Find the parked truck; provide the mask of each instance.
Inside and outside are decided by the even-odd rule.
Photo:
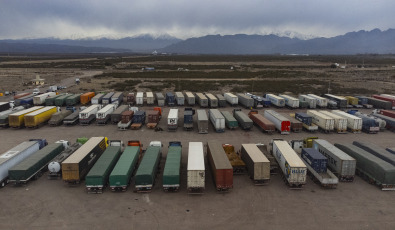
[[[67,126],[69,126],[77,124],[79,121],[79,111],[76,111],[71,114],[67,116],[63,119],[63,124]]]
[[[312,109],[316,108],[316,99],[308,95],[299,95],[299,101],[302,102],[306,102],[308,104],[308,108]]]
[[[223,95],[219,94],[216,94],[216,96],[218,99],[218,106],[221,107],[226,107],[226,102],[227,104],[226,100]]]
[[[208,98],[202,93],[196,93],[196,97],[198,104],[201,108],[205,108],[208,107]]]
[[[236,152],[234,146],[230,144],[222,144],[222,146],[224,150],[233,169],[233,175],[241,174],[245,174],[246,172],[246,165],[244,162]]]
[[[102,193],[104,188],[108,184],[109,176],[118,160],[121,154],[121,146],[108,146],[102,154],[97,161],[89,171],[85,178],[85,185],[88,193]]]
[[[110,119],[111,118],[111,114],[116,110],[117,106],[117,104],[108,104],[102,108],[98,111],[97,110],[96,117],[96,124],[99,125],[106,125],[107,123]]]
[[[46,169],[49,163],[66,148],[70,144],[66,141],[57,141],[56,143],[50,144],[34,153],[29,156],[18,164],[9,169],[8,174],[9,172],[9,182],[17,185],[21,184],[25,184],[34,177],[35,179],[39,178]]]
[[[225,130],[225,120],[224,116],[220,113],[218,109],[209,109],[209,117],[212,124],[216,132],[224,132]]]
[[[15,128],[19,128],[24,127],[25,123],[25,119],[24,119],[26,115],[38,110],[44,108],[43,106],[35,106],[28,109],[21,110],[15,113],[13,113],[8,116],[9,118],[9,126]]]
[[[321,97],[317,95],[313,94],[307,94],[307,96],[308,96],[315,99],[317,107],[322,108],[327,108],[328,104],[328,100],[329,101],[327,98]]]
[[[70,96],[65,99],[65,104],[68,106],[72,106],[78,104],[80,102],[80,98],[81,94],[74,94]]]
[[[310,132],[314,132],[318,130],[318,126],[314,124],[313,124],[312,120],[312,116],[309,115],[305,113],[298,112],[296,113],[295,114],[295,119],[296,119],[302,122],[303,126],[306,130]]]
[[[180,182],[181,172],[182,148],[181,142],[176,141],[174,142],[170,142],[169,144],[168,151],[164,168],[163,173],[162,182],[163,180],[163,187],[164,191],[178,191],[180,187],[181,181]]]
[[[48,166],[48,170],[49,172],[47,176],[48,179],[57,179],[61,178],[61,166],[62,162],[66,159],[79,148],[83,145],[82,144],[78,142],[74,143],[75,144],[65,146],[66,148],[50,162],[49,162]]]
[[[275,106],[280,108],[285,106],[285,100],[282,98],[273,94],[266,94],[265,97],[266,99],[270,100],[271,104]]]
[[[221,111],[221,113],[225,119],[225,123],[226,127],[232,130],[238,128],[238,123],[237,121],[230,112],[226,111]]]
[[[208,106],[211,108],[217,108],[218,106],[218,101],[217,96],[216,98],[213,94],[209,93],[205,93],[205,95],[208,99]]]
[[[156,128],[159,123],[160,120],[162,115],[162,111],[160,107],[154,107],[153,110],[148,110],[147,113],[147,127],[151,129],[152,129]]]
[[[280,140],[273,140],[272,145],[272,150],[273,154],[277,161],[287,184],[289,186],[292,188],[299,189],[303,187],[306,183],[307,166],[306,166],[296,153],[286,141]]]
[[[44,124],[50,119],[53,114],[57,112],[57,108],[54,106],[48,106],[37,110],[25,115],[24,119],[25,125],[28,128],[36,128]]]
[[[66,94],[68,93],[64,94],[56,98],[54,102],[55,104],[55,106],[59,106],[60,107],[64,105],[65,105],[67,98],[71,97],[72,96],[74,95],[72,94]]]
[[[133,106],[135,103],[136,102],[135,97],[135,93],[131,92],[127,94],[126,98],[126,102],[129,106]]]
[[[379,95],[372,95],[372,97],[378,99],[390,102],[391,104],[391,108],[394,109],[395,109],[395,98],[393,96]]]
[[[51,126],[58,126],[62,124],[63,124],[63,119],[73,113],[69,110],[61,110],[61,111],[54,113],[49,120],[48,123]]]
[[[277,174],[278,172],[278,164],[275,158],[269,150],[267,145],[263,143],[258,143],[256,144],[255,144],[258,148],[270,162],[270,174],[273,175]],[[240,151],[239,154],[240,155],[241,155]]]
[[[80,96],[80,102],[82,105],[86,105],[90,103],[93,97],[95,97],[95,92],[88,92],[86,93],[85,93],[81,95]]]
[[[104,106],[111,103],[111,100],[112,96],[116,93],[114,92],[110,92],[108,93],[102,98],[102,102],[103,106]]]
[[[178,127],[178,109],[170,109],[169,112],[167,119],[167,123],[168,131],[176,131]]]
[[[194,121],[193,117],[195,113],[195,110],[191,108],[184,108],[184,124],[183,126],[184,130],[189,131],[193,130],[194,126]]]
[[[205,189],[205,162],[204,151],[202,142],[189,142],[188,152],[187,173],[187,188],[189,194],[202,194]]]
[[[176,103],[174,94],[170,92],[167,92],[165,98],[166,104],[169,106],[174,106],[175,104]]]
[[[354,145],[368,152],[385,161],[395,166],[395,155],[390,153],[383,148],[375,144],[369,142],[353,141],[353,145]]]
[[[125,130],[130,128],[132,122],[133,114],[134,116],[134,111],[128,111],[130,110],[122,112],[121,116],[121,120],[118,123],[118,129],[121,130]]]
[[[347,126],[350,131],[354,133],[360,133],[362,129],[362,119],[358,117],[347,113],[339,110],[334,110],[331,112],[337,115],[347,119]]]
[[[217,142],[213,141],[209,141],[207,144],[207,152],[208,162],[211,169],[216,190],[222,192],[226,192],[233,188],[233,169],[221,144]]]
[[[322,131],[327,133],[333,131],[334,129],[335,120],[332,118],[318,111],[312,110],[307,110],[307,115],[311,116],[312,118],[312,122],[319,127]]]
[[[198,129],[198,133],[203,134],[207,134],[208,132],[208,119],[206,111],[203,109],[199,109],[201,110],[197,110],[197,115],[198,119],[197,123]]]
[[[111,191],[126,191],[131,181],[132,176],[136,169],[138,164],[138,162],[141,157],[142,152],[140,150],[140,146],[127,146],[120,157],[112,171],[109,177],[109,184]]]
[[[234,109],[233,111],[233,115],[238,122],[241,129],[242,128],[244,130],[251,130],[253,126],[253,122],[245,113],[240,110],[242,109]]]
[[[104,93],[100,93],[96,95],[91,99],[91,104],[101,104],[102,102],[102,100],[105,95]]]
[[[264,116],[265,118],[273,123],[278,131],[281,133],[279,134],[290,134],[291,128],[291,124],[290,120],[286,118],[280,114],[273,110],[265,110],[264,112]]]
[[[299,108],[299,99],[293,97],[288,95],[282,94],[280,94],[279,97],[283,98],[285,102],[285,106],[286,106],[292,109],[296,109]]]
[[[66,94],[60,94],[56,95],[57,94],[50,96],[45,99],[45,106],[54,106],[55,104],[56,97],[57,98],[61,96]]]
[[[162,93],[158,92],[156,94],[156,98],[158,106],[161,107],[165,106],[165,99]]]
[[[347,131],[347,119],[331,112],[330,111],[326,111],[322,110],[321,113],[333,119],[334,119],[334,130],[338,133],[346,133]]]
[[[123,92],[115,92],[111,98],[111,103],[114,104],[121,105],[123,102]]]
[[[224,96],[225,100],[232,106],[237,106],[238,104],[238,97],[231,93],[225,93]]]
[[[129,127],[134,130],[140,129],[145,123],[146,117],[146,112],[141,110],[136,112],[135,112],[132,119],[132,125]]]
[[[391,110],[392,108],[392,103],[389,101],[383,100],[378,98],[368,97],[368,104],[372,105],[374,108],[379,109]]]
[[[148,146],[141,161],[136,173],[135,178],[135,190],[138,192],[151,192],[153,187],[155,183],[156,176],[159,171],[159,165],[162,157],[161,148],[162,147],[154,146]]]
[[[261,151],[256,144],[242,144],[240,152],[241,159],[245,162],[249,176],[253,181],[255,185],[267,185],[270,181],[271,167],[271,163],[267,157]]]
[[[4,187],[9,181],[8,182],[9,174],[9,169],[13,167],[18,164],[31,155],[38,151],[39,151],[39,143],[36,141],[25,141],[14,147],[4,153],[0,155],[0,187]]]
[[[108,139],[105,137],[91,137],[90,139],[61,163],[62,175],[62,180],[70,185],[79,184],[81,180],[83,180],[89,171],[96,162],[99,157],[100,157],[107,147],[108,143]]]
[[[380,114],[377,114],[373,113],[372,115],[375,117],[385,121],[386,123],[386,129],[393,131],[395,131],[395,118],[394,118]]]
[[[54,92],[47,92],[49,93],[40,94],[33,97],[33,104],[37,106],[38,105],[43,105],[45,103],[45,99],[52,96],[54,96],[57,94]]]
[[[182,92],[175,92],[176,105],[177,104],[179,106],[183,106],[185,102],[185,98]]]
[[[0,112],[0,127],[4,128],[9,127],[9,115],[13,114],[17,112],[26,109],[22,106],[18,106],[11,109],[7,110]]]
[[[337,175],[339,180],[343,182],[351,182],[354,180],[356,167],[356,160],[352,157],[347,154],[327,141],[322,139],[314,139],[313,142],[312,147],[317,150],[322,154],[328,159],[328,166],[331,171],[336,175]]]
[[[194,106],[195,104],[195,97],[192,92],[187,92],[185,93],[187,104],[190,106]]]
[[[358,112],[357,112],[353,114],[353,115],[362,119],[362,131],[363,131],[370,134],[375,134],[379,132],[380,130],[380,125],[373,117],[369,117],[368,115]]]
[[[236,94],[238,98],[238,103],[243,106],[243,107],[248,108],[250,109],[254,107],[254,99],[244,94],[240,93]]]
[[[324,97],[328,98],[328,99],[333,101],[336,102],[338,108],[346,108],[347,106],[347,99],[343,97],[330,94],[324,94]]]
[[[258,128],[264,132],[266,132],[270,134],[274,132],[275,131],[275,127],[274,123],[273,123],[260,114],[259,114],[257,110],[251,110],[248,115],[249,117]]]
[[[115,111],[111,113],[110,117],[111,119],[111,123],[114,124],[118,124],[121,119],[122,113],[125,111],[129,110],[129,106],[127,105],[120,105],[119,107],[115,109]]]
[[[92,105],[90,106],[79,113],[79,121],[80,125],[89,125],[96,117],[96,113],[101,109],[101,105]]]

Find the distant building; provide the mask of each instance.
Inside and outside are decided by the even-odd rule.
[[[40,78],[39,74],[38,76],[37,74],[35,79],[32,79],[32,85],[37,85],[35,86],[40,85],[44,85],[45,83],[45,79]]]

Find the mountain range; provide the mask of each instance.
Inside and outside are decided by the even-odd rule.
[[[150,53],[156,50],[160,53],[195,54],[240,54],[244,55],[251,54],[363,54],[367,53],[372,54],[388,54],[395,53],[395,29],[389,29],[385,31],[375,29],[370,31],[363,30],[329,38],[321,38],[303,39],[272,35],[248,35],[244,34],[228,35],[210,35],[183,40],[169,36],[154,37],[149,35],[145,35],[134,37],[128,37],[120,39],[101,38],[97,39],[60,39],[48,38],[36,39],[0,40],[0,53],[83,53],[106,52],[129,52]]]

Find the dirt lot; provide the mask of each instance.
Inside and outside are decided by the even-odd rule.
[[[305,132],[282,135],[276,134],[270,135],[262,133],[255,127],[249,132],[238,130],[233,131],[227,130],[223,133],[215,133],[211,124],[209,128],[209,134],[182,131],[182,119],[177,132],[155,132],[144,127],[140,130],[118,131],[115,125],[100,126],[92,125],[85,127],[78,126],[70,127],[53,127],[45,126],[35,130],[23,129],[0,129],[0,153],[30,138],[46,138],[51,143],[62,138],[74,142],[77,137],[106,136],[110,139],[120,139],[125,142],[132,139],[141,139],[145,147],[153,140],[160,140],[164,145],[163,150],[164,158],[167,153],[167,142],[175,140],[182,140],[183,150],[181,189],[178,193],[165,193],[161,188],[161,174],[157,177],[157,181],[152,193],[146,194],[133,193],[131,189],[123,193],[112,193],[107,188],[103,194],[87,194],[83,184],[77,187],[68,187],[60,180],[47,180],[45,175],[37,180],[29,182],[26,186],[16,187],[9,185],[0,190],[1,201],[0,202],[0,229],[149,229],[318,229],[393,229],[395,210],[394,205],[395,197],[393,192],[383,191],[357,177],[353,183],[340,183],[337,189],[331,190],[322,189],[309,179],[303,190],[289,190],[279,175],[274,175],[268,186],[254,186],[251,180],[245,175],[234,176],[234,188],[230,193],[219,194],[215,191],[211,171],[207,170],[206,189],[203,195],[188,195],[186,189],[186,173],[188,142],[214,140],[235,145],[238,150],[242,143],[269,143],[272,138],[295,139],[302,139],[309,136],[317,136],[333,143],[349,143],[355,140],[370,141],[385,147],[394,146],[394,133],[388,131],[373,135],[365,134],[328,134],[318,133],[312,134]],[[159,126],[166,129],[166,119],[162,119]],[[163,157],[161,164],[162,172],[165,161]],[[164,117],[166,117],[169,108],[165,108]],[[228,106],[226,110],[232,110]]]

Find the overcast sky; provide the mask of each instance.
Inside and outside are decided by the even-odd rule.
[[[395,28],[395,1],[390,0],[279,0],[155,0],[35,0],[0,0],[0,39],[35,38],[49,37],[64,38],[79,38],[104,36],[117,38],[149,33],[155,35],[168,34],[182,39],[210,34],[272,34],[299,34],[318,37],[330,37],[343,34],[352,31]]]

